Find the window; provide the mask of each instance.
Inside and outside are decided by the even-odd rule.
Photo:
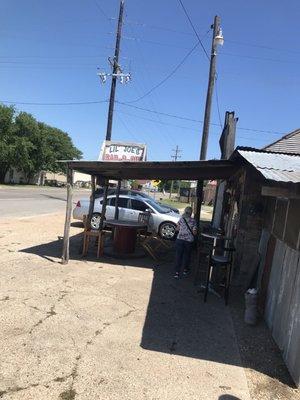
[[[129,208],[128,205],[128,199],[126,198],[120,197],[118,203],[118,207],[125,208]],[[114,197],[110,199],[109,204],[111,206],[115,207],[116,201],[116,197]]]
[[[149,208],[149,206],[143,202],[139,200],[134,200],[132,199],[131,201],[132,209],[144,212]]]

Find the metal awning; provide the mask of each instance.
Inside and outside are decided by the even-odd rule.
[[[176,179],[181,180],[185,179],[190,180],[227,179],[237,171],[238,167],[232,161],[224,160],[210,160],[206,161],[160,162],[113,162],[91,161],[66,161],[68,168],[76,171],[92,175],[96,175],[115,180],[124,179]]]

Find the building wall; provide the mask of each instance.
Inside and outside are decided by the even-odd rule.
[[[283,357],[293,379],[298,387],[300,386],[300,254],[299,250],[300,232],[300,221],[299,216],[300,204],[300,200],[291,199],[270,198],[266,200],[266,209],[259,247],[260,259],[259,282],[259,290],[261,298],[261,307],[263,308],[266,321],[272,333],[274,339],[282,351]]]
[[[231,223],[227,221],[227,233],[230,237],[235,235],[235,243],[236,251],[234,259],[234,276],[236,283],[245,288],[248,288],[256,272],[258,264],[258,248],[261,234],[263,218],[264,200],[261,195],[261,182],[257,175],[246,169],[243,173],[236,177],[232,196],[236,199],[237,214],[235,217],[233,208],[235,204],[231,204]],[[236,224],[236,231],[234,234],[234,224]]]
[[[29,181],[23,172],[19,171],[15,168],[11,168],[6,174],[5,177],[4,182],[8,184],[30,184],[34,185],[39,183],[41,179],[41,174],[35,174]]]

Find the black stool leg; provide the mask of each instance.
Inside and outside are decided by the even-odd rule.
[[[226,272],[226,279],[225,296],[225,305],[228,305],[229,294],[229,290],[231,278],[232,264],[232,262],[231,262],[227,265]]]
[[[209,261],[208,266],[207,277],[205,289],[204,296],[204,302],[208,301],[207,300],[207,298],[209,287],[210,278],[211,272],[211,258],[209,255]]]

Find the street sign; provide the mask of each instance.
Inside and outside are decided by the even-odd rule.
[[[153,180],[151,181],[152,185],[152,186],[157,187],[158,187],[161,182],[161,180]]]

